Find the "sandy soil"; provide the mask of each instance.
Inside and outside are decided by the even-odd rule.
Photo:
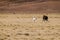
[[[43,14],[0,14],[0,40],[60,40],[60,14],[48,14],[49,20],[48,22],[43,22],[42,19]],[[34,15],[37,19],[35,23],[33,22],[32,18]]]

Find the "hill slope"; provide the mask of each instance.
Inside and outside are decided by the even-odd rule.
[[[59,0],[57,1],[52,0],[54,1],[48,1],[46,0],[42,2],[39,0],[35,1],[37,0],[32,1],[34,2],[28,2],[18,3],[14,3],[6,1],[4,1],[0,2],[0,12],[5,12],[3,11],[7,12],[6,11],[14,12],[12,11],[18,12],[16,11],[21,12],[21,11],[24,12],[30,12],[28,11],[33,12],[60,12],[60,1]],[[41,2],[38,2],[39,1]]]

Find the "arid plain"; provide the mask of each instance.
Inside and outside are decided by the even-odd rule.
[[[56,14],[58,13],[54,14],[55,13],[48,14],[46,15],[49,17],[49,21],[47,22],[43,22],[42,19],[43,14],[28,14],[30,13],[26,14],[22,14],[24,13],[20,14],[19,13],[17,14],[0,14],[0,40],[60,40],[60,14]],[[36,22],[33,22],[32,18],[34,15],[37,19]],[[44,12],[44,14],[45,14],[45,13]]]

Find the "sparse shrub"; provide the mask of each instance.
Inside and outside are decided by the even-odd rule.
[[[29,34],[27,33],[23,34],[26,36],[29,36]]]
[[[7,37],[10,37],[10,35],[7,35]]]
[[[4,40],[5,39],[0,39],[0,40]]]

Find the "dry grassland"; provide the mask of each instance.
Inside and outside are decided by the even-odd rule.
[[[60,14],[48,14],[49,20],[48,22],[43,22],[42,19],[43,14],[0,14],[0,40],[60,40]],[[33,22],[32,18],[34,15],[37,19],[35,23]]]

